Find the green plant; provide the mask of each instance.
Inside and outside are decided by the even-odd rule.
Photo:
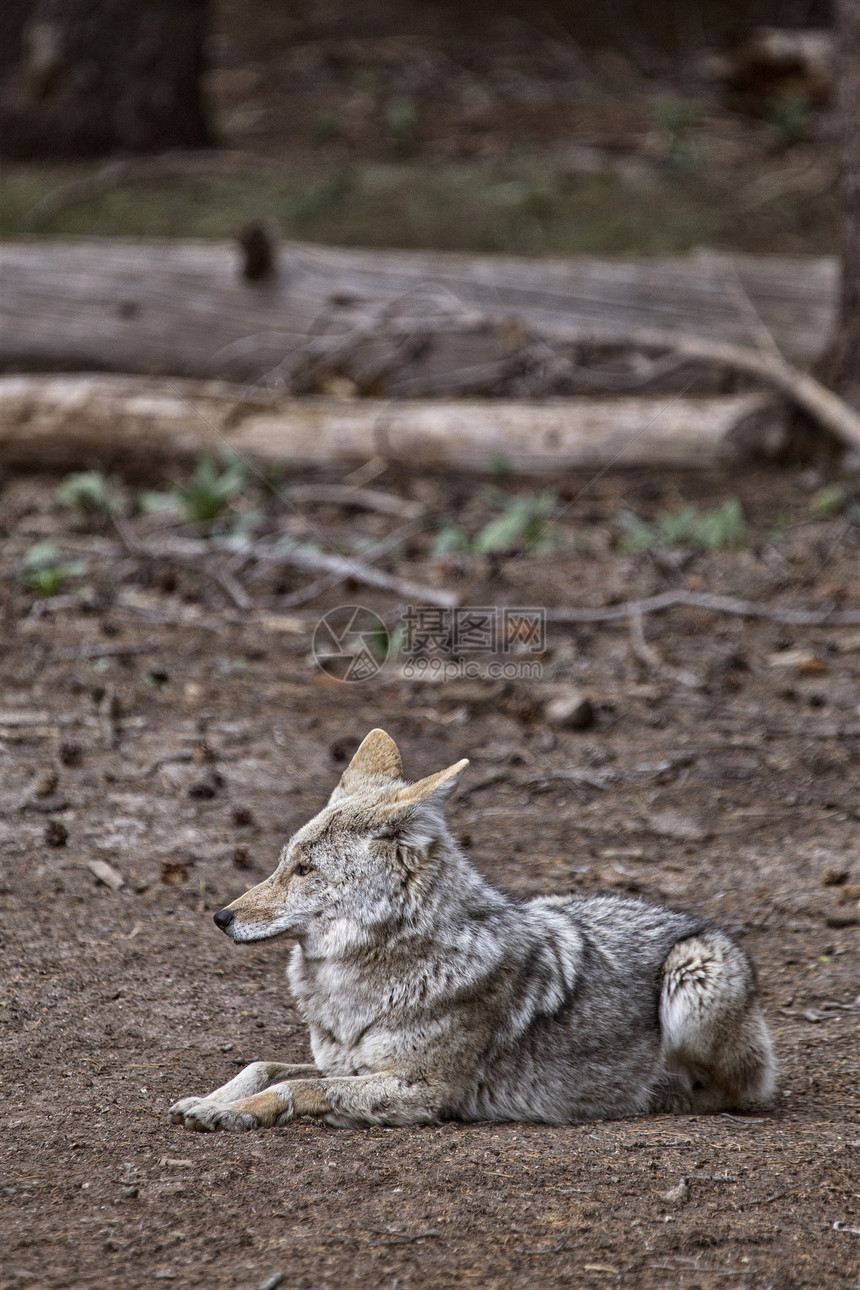
[[[632,552],[648,549],[687,547],[715,550],[744,546],[746,539],[746,523],[740,503],[735,499],[729,499],[721,507],[709,512],[699,512],[693,507],[685,507],[664,515],[650,525],[631,512],[621,511],[617,520],[626,531],[625,549]]]
[[[341,138],[344,134],[344,122],[342,116],[337,111],[328,111],[320,114],[313,120],[312,130],[316,139],[321,142],[327,142]]]
[[[556,502],[556,495],[548,491],[533,495],[510,497],[492,488],[487,494],[488,499],[500,508],[500,513],[483,526],[476,534],[470,535],[461,525],[447,524],[440,529],[433,545],[433,552],[436,556],[459,552],[475,556],[503,554],[514,549],[530,548],[537,554],[544,554],[556,548],[557,538],[547,531],[550,517]]]
[[[416,106],[411,100],[396,100],[389,104],[386,110],[385,117],[386,130],[389,138],[396,147],[402,150],[408,150],[415,146],[418,136],[419,118]]]
[[[810,501],[810,510],[820,519],[834,518],[839,515],[844,515],[852,524],[860,524],[860,496],[839,484],[832,484],[822,488],[813,495]]]
[[[120,481],[114,477],[108,477],[96,470],[72,473],[66,478],[56,491],[57,500],[64,505],[76,508],[85,514],[91,516],[98,514],[113,515],[121,514],[125,508],[126,502],[125,494]]]
[[[247,468],[239,458],[233,457],[227,460],[221,472],[215,460],[204,456],[198,463],[189,483],[178,489],[188,521],[195,524],[208,524],[219,517],[241,493],[247,483]]]
[[[819,489],[810,500],[810,508],[815,516],[822,519],[833,518],[842,512],[849,498],[847,490],[841,484],[832,484]]]
[[[57,594],[69,578],[79,576],[86,572],[87,564],[82,561],[63,562],[55,545],[50,542],[41,542],[29,549],[24,556],[19,567],[19,577],[23,584],[40,596],[49,597]]]
[[[208,456],[200,459],[189,481],[168,492],[145,492],[140,494],[138,500],[141,509],[152,512],[180,510],[188,523],[206,529],[226,513],[245,487],[247,480],[247,467],[238,457],[227,458],[220,467],[214,459]]]
[[[137,504],[142,512],[160,514],[173,511],[178,512],[182,510],[182,500],[177,491],[165,491],[145,490],[137,495]]]
[[[812,114],[810,102],[801,96],[774,100],[767,109],[766,118],[772,129],[779,147],[785,149],[803,141],[809,136]]]
[[[657,100],[653,108],[654,120],[664,161],[675,170],[692,171],[700,167],[704,159],[705,149],[701,139],[702,113],[698,105],[680,98],[664,97]]]

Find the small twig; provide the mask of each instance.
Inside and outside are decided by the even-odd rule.
[[[254,1290],[276,1290],[282,1283],[287,1275],[283,1272],[275,1272],[258,1285]]]
[[[120,740],[120,729],[121,705],[118,693],[114,687],[109,687],[100,702],[99,711],[102,727],[102,735],[105,747],[110,750],[114,750],[118,747]]]
[[[702,681],[692,673],[684,669],[676,668],[664,662],[656,650],[647,643],[644,635],[642,610],[638,606],[630,615],[630,625],[631,647],[635,657],[648,669],[658,675],[662,674],[692,689],[702,689]]]
[[[704,1267],[691,1260],[676,1259],[673,1263],[653,1263],[648,1266],[654,1269],[678,1271],[683,1267],[712,1276],[732,1276],[751,1275],[756,1271],[752,1267],[748,1269],[733,1269],[729,1268],[723,1269]]]
[[[280,599],[279,604],[280,609],[290,609],[309,603],[328,590],[345,580],[346,574],[334,572],[320,578],[291,594]],[[425,526],[424,522],[412,521],[384,539],[373,544],[360,552],[360,558],[366,562],[377,559],[399,546],[401,542],[423,530]]]
[[[766,1197],[739,1203],[735,1208],[741,1210],[760,1205],[767,1205],[786,1196],[786,1191],[781,1191]]]
[[[216,582],[220,585],[234,605],[243,612],[253,609],[253,603],[239,582],[227,568],[215,572],[214,577]]]
[[[403,1245],[426,1239],[432,1239],[441,1237],[441,1232],[432,1230],[411,1234],[379,1229],[371,1229],[375,1234],[392,1238],[385,1241],[369,1243],[373,1247],[385,1247]]]
[[[131,656],[158,651],[162,647],[156,642],[141,642],[139,643],[84,643],[75,647],[65,647],[56,651],[53,656],[56,661],[64,661],[78,659],[96,659],[106,657],[116,657]]]
[[[459,604],[459,597],[454,593],[389,574],[375,568],[364,558],[331,554],[306,547],[268,547],[255,543],[246,548],[250,558],[263,562],[289,565],[312,572],[321,573],[342,582],[351,579],[366,585],[391,592],[412,603],[434,605],[449,608]],[[221,550],[235,551],[235,544],[231,540],[213,539],[206,541],[194,539],[167,538],[154,545],[139,548],[139,554],[152,557],[166,557],[183,560],[198,560]],[[383,553],[380,549],[366,553],[370,558]]]
[[[661,659],[653,647],[649,646],[645,639],[643,625],[643,615],[641,607],[637,606],[630,614],[629,623],[631,646],[634,656],[650,670],[657,671],[661,670]]]
[[[552,1255],[574,1247],[568,1244],[569,1237],[572,1224],[569,1223],[564,1235],[561,1239],[555,1246],[548,1249],[528,1249],[521,1247],[515,1247],[517,1253],[528,1255]]]
[[[555,770],[544,772],[530,778],[527,782],[531,785],[543,785],[555,780],[574,783],[584,784],[597,789],[606,790],[617,777],[615,771],[607,771],[594,774],[585,771],[565,770]]]
[[[784,363],[785,359],[772,333],[765,323],[750,297],[740,276],[736,263],[732,262],[730,267],[732,280],[730,284],[734,295],[747,319],[757,339],[758,347],[762,352],[769,354],[779,362]]]
[[[732,597],[679,589],[665,592],[639,600],[593,609],[566,607],[546,610],[546,618],[549,623],[569,624],[612,621],[627,618],[637,613],[642,614],[657,612],[678,606],[683,606],[743,617],[756,618],[792,625],[860,625],[860,610],[838,611],[829,606],[815,610],[806,609],[796,610],[771,607]]]
[[[318,503],[357,508],[408,519],[416,519],[423,515],[426,509],[422,503],[402,498],[397,495],[377,490],[332,484],[310,484],[297,486],[289,490],[290,499],[298,503]]]

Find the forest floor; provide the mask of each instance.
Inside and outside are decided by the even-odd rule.
[[[251,607],[239,611],[222,554],[197,562],[137,554],[128,532],[152,545],[170,516],[129,512],[123,548],[109,523],[58,504],[51,479],[8,475],[0,493],[3,604],[0,616],[0,873],[3,1149],[2,1290],[115,1290],[163,1285],[252,1289],[279,1272],[294,1290],[601,1287],[833,1289],[855,1287],[860,1228],[857,1026],[858,806],[860,631],[857,626],[796,626],[682,608],[643,617],[641,639],[623,621],[550,629],[543,650],[506,659],[541,667],[531,678],[411,678],[401,653],[360,684],[336,681],[311,657],[312,630],[325,609],[357,602],[384,618],[391,646],[404,605],[364,586],[333,587],[300,609],[290,600],[309,577],[270,563],[231,567]],[[375,725],[395,735],[414,778],[468,755],[472,762],[449,819],[476,867],[520,896],[574,889],[627,891],[715,917],[754,955],[782,1072],[777,1109],[759,1116],[657,1117],[565,1126],[486,1124],[344,1131],[308,1121],[244,1136],[186,1134],[166,1113],[175,1098],[212,1089],[253,1058],[308,1061],[308,1041],[285,988],[283,946],[235,947],[212,924],[212,912],[269,873],[287,836],[321,807],[358,741]],[[636,474],[555,480],[546,541],[479,556],[463,537],[485,531],[529,486],[388,473],[373,484],[424,506],[428,526],[393,546],[380,567],[458,593],[462,606],[601,606],[675,587],[745,597],[766,612],[830,603],[843,610],[859,606],[857,513],[835,475],[774,467],[738,477]],[[316,533],[344,550],[383,536],[402,521],[318,503],[301,508]],[[712,515],[737,499],[747,520],[724,550],[672,538],[666,520],[687,506]],[[249,497],[257,532],[298,532],[288,481]],[[552,723],[546,702],[573,687],[592,699],[582,730]],[[56,574],[26,573],[26,552],[51,543]],[[622,509],[658,526],[632,551]],[[434,526],[461,548],[441,555]]]

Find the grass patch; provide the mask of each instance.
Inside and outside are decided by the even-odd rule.
[[[47,235],[78,236],[146,236],[226,238],[251,219],[273,219],[287,237],[345,245],[386,246],[545,255],[679,254],[701,245],[740,250],[826,251],[832,248],[832,202],[827,194],[792,195],[771,202],[754,222],[743,213],[744,180],[735,173],[680,165],[654,168],[644,184],[615,175],[570,175],[559,168],[526,159],[497,163],[427,164],[408,159],[390,162],[349,163],[301,158],[277,168],[218,173],[217,153],[212,156],[212,172],[167,180],[129,181],[86,195],[70,193],[65,206],[46,201],[99,168],[22,165],[8,169],[0,191],[0,237],[11,239]],[[684,127],[670,122],[668,154],[684,153],[689,141]],[[405,109],[392,124],[407,151],[412,121]]]
[[[550,531],[550,518],[557,501],[556,494],[546,491],[533,495],[510,497],[491,488],[485,496],[500,512],[472,535],[460,525],[449,524],[442,527],[437,534],[433,546],[433,554],[438,556],[457,552],[475,556],[503,555],[518,550],[531,549],[534,554],[545,554],[556,549],[558,542],[557,535]]]
[[[648,549],[694,548],[710,550],[736,549],[745,545],[747,538],[747,526],[740,503],[737,499],[729,499],[721,507],[709,512],[701,512],[692,507],[684,507],[664,515],[651,524],[628,512],[621,512],[618,517],[619,522],[626,531],[624,546],[627,551],[636,552]]]

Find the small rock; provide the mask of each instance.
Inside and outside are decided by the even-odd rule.
[[[99,860],[93,860],[86,863],[89,870],[103,883],[114,891],[118,891],[125,883],[125,879],[121,873],[106,862]]]
[[[54,820],[48,822],[45,831],[45,842],[48,846],[55,847],[61,847],[66,845],[68,838],[68,830],[61,822]]]
[[[860,884],[856,883],[847,883],[841,889],[838,900],[839,905],[851,903],[853,901],[860,901]]]
[[[787,668],[793,670],[800,675],[821,675],[827,671],[827,666],[824,660],[807,650],[795,648],[790,648],[771,653],[767,658],[769,665],[774,668]]]
[[[557,740],[555,734],[550,730],[543,729],[535,732],[531,741],[532,746],[536,752],[545,754],[552,752],[556,748]]]
[[[168,885],[177,886],[182,886],[187,882],[189,876],[187,867],[180,862],[163,859],[160,862],[160,873],[161,881]]]
[[[60,744],[58,751],[58,756],[61,764],[67,767],[75,767],[81,764],[83,757],[83,751],[80,744],[70,741],[65,741]]]
[[[232,863],[236,868],[245,870],[251,868],[251,862],[248,849],[242,846],[235,846],[232,852]]]
[[[697,821],[678,812],[671,810],[650,813],[647,817],[646,825],[651,832],[657,835],[682,841],[699,842],[706,840],[709,834]]]
[[[29,792],[30,796],[41,798],[48,797],[54,793],[59,783],[59,775],[55,770],[49,769],[39,775],[32,784]]]
[[[686,1178],[682,1177],[674,1187],[661,1194],[663,1200],[671,1204],[680,1204],[690,1200],[691,1190]]]
[[[209,800],[215,797],[223,784],[223,778],[216,770],[210,770],[190,783],[187,790],[188,796],[194,799]]]
[[[549,724],[556,727],[577,730],[586,730],[594,724],[595,716],[593,704],[588,696],[577,690],[571,690],[557,695],[548,701],[544,708],[544,717]]]
[[[231,814],[232,821],[235,826],[240,828],[249,827],[254,821],[253,811],[247,805],[235,805]]]
[[[846,869],[826,869],[822,875],[821,881],[823,886],[842,886],[847,882],[850,872]]]

